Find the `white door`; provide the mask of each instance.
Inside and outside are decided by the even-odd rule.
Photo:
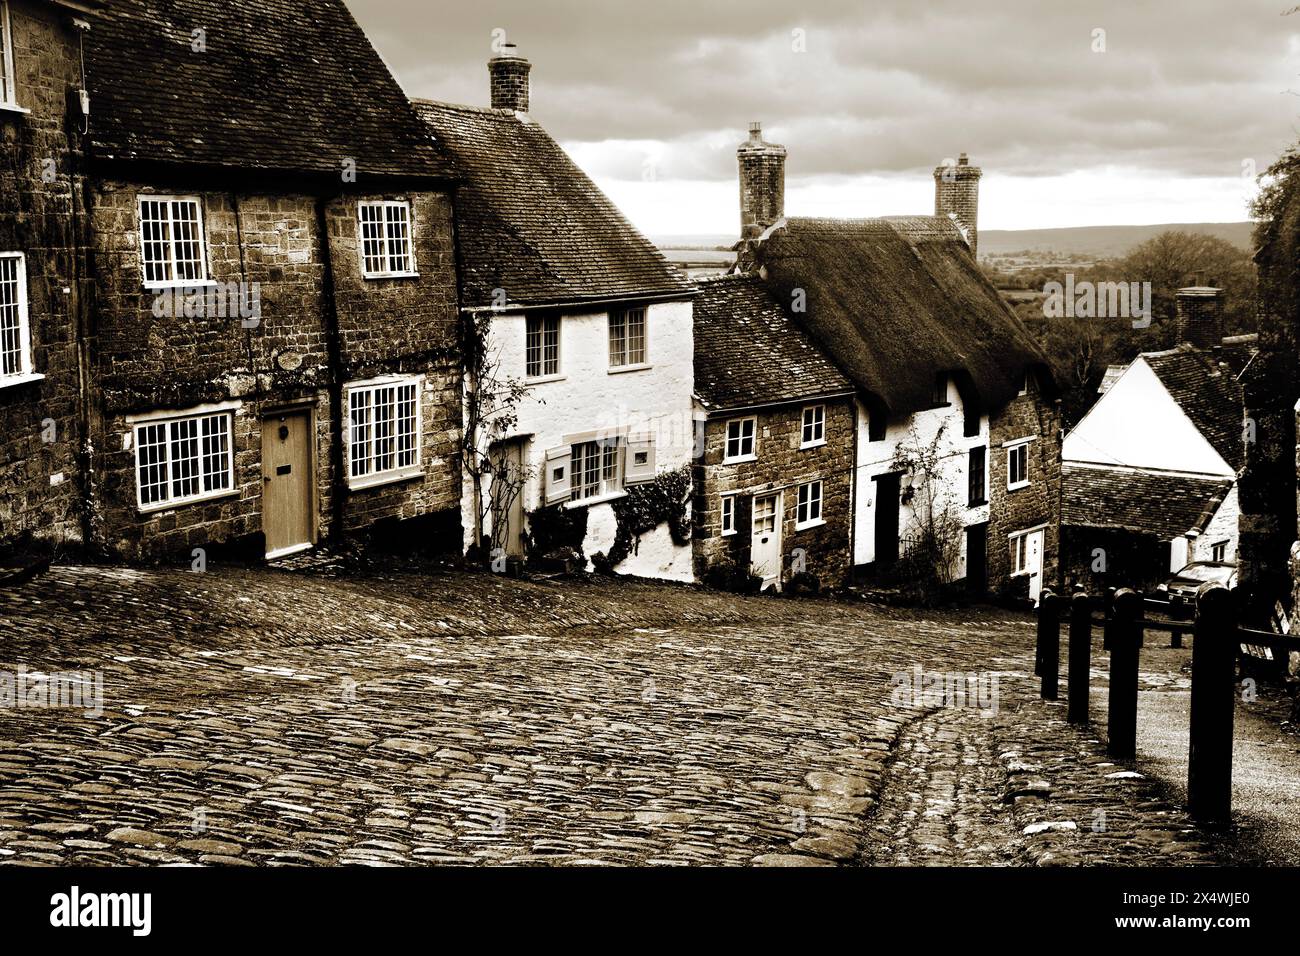
[[[1039,530],[1028,535],[1026,543],[1026,568],[1029,574],[1029,598],[1037,607],[1042,589],[1043,565],[1043,555],[1045,544],[1045,531]]]
[[[753,505],[751,564],[753,572],[762,577],[764,588],[774,584],[780,590],[782,564],[781,538],[782,494],[755,497]]]

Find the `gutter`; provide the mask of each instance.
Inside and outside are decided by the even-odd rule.
[[[575,308],[591,308],[605,304],[642,303],[650,304],[654,303],[692,300],[700,294],[700,289],[692,289],[674,293],[663,293],[652,295],[634,295],[622,297],[550,302],[537,304],[520,304],[516,303],[501,307],[493,306],[461,306],[461,312],[471,314],[497,314],[504,315],[521,312]]]

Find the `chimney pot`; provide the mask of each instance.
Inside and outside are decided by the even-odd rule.
[[[754,122],[749,125],[749,138],[737,150],[740,179],[741,228],[742,239],[751,239],[761,234],[765,229],[784,217],[784,178],[786,151],[783,146],[763,142],[761,123]]]

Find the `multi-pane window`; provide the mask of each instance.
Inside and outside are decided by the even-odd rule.
[[[412,242],[410,203],[403,201],[363,202],[359,204],[363,275],[368,278],[414,275],[416,271]]]
[[[1211,560],[1215,562],[1225,562],[1227,558],[1228,541],[1213,544],[1211,550]]]
[[[969,449],[968,478],[968,507],[975,507],[987,503],[986,478],[987,449],[983,446]]]
[[[176,505],[223,495],[233,490],[232,417],[229,411],[138,423],[134,426],[138,503],[142,509]]]
[[[621,490],[621,443],[617,441],[591,441],[573,445],[571,449],[571,499],[577,501],[610,495]]]
[[[205,241],[200,201],[194,197],[140,196],[139,201],[142,269],[145,283],[150,286],[191,284],[207,280]]]
[[[809,406],[803,409],[802,420],[801,446],[805,448],[825,444],[825,405]]]
[[[729,496],[721,498],[721,534],[724,536],[731,535],[736,533],[735,521],[735,508],[736,500],[734,496]]]
[[[0,105],[16,107],[15,74],[14,70],[12,34],[8,0],[0,0]]]
[[[529,315],[526,321],[526,377],[534,379],[558,375],[560,371],[560,320],[559,316]]]
[[[0,380],[28,375],[31,371],[30,326],[27,301],[25,262],[24,255],[17,253],[0,253]]]
[[[821,480],[799,485],[798,496],[796,529],[821,523],[822,518],[823,484]]]
[[[419,472],[420,409],[418,399],[418,380],[408,380],[389,383],[351,387],[348,391],[349,421],[349,474],[352,484],[368,484],[408,477]]]
[[[724,461],[740,460],[753,457],[755,453],[755,440],[756,418],[747,418],[730,421],[727,425],[727,435]]]
[[[1007,476],[1007,485],[1009,490],[1024,487],[1030,484],[1028,474],[1029,452],[1029,442],[1010,446],[1007,450],[1008,471]]]
[[[609,324],[610,366],[614,368],[642,365],[646,363],[646,312],[644,307],[610,312]]]
[[[1016,575],[1028,573],[1028,533],[1021,533],[1010,537],[1010,552],[1011,574]]]

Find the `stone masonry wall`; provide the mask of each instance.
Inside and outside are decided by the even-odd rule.
[[[21,384],[0,384],[0,545],[29,534],[58,543],[78,541],[81,535],[77,452],[79,447],[76,318],[83,289],[84,245],[74,215],[80,191],[79,155],[73,153],[66,126],[68,90],[79,85],[76,41],[49,7],[16,0],[10,4],[17,102],[27,113],[0,109],[0,251],[25,253],[33,370],[45,378]]]
[[[826,402],[826,445],[801,450],[802,405],[779,406],[756,414],[756,461],[724,465],[727,421],[747,415],[712,418],[706,423],[703,463],[696,468],[695,527],[695,555],[698,574],[702,575],[710,564],[725,558],[747,560],[750,529],[738,520],[736,536],[721,536],[721,496],[737,493],[744,497],[784,490],[782,530],[783,567],[788,578],[795,549],[804,550],[807,570],[818,576],[823,586],[839,586],[849,574],[851,563],[852,504],[851,485],[854,466],[854,415],[851,401]],[[798,484],[819,479],[823,480],[823,526],[796,531]],[[738,508],[737,515],[748,515],[748,508]]]

